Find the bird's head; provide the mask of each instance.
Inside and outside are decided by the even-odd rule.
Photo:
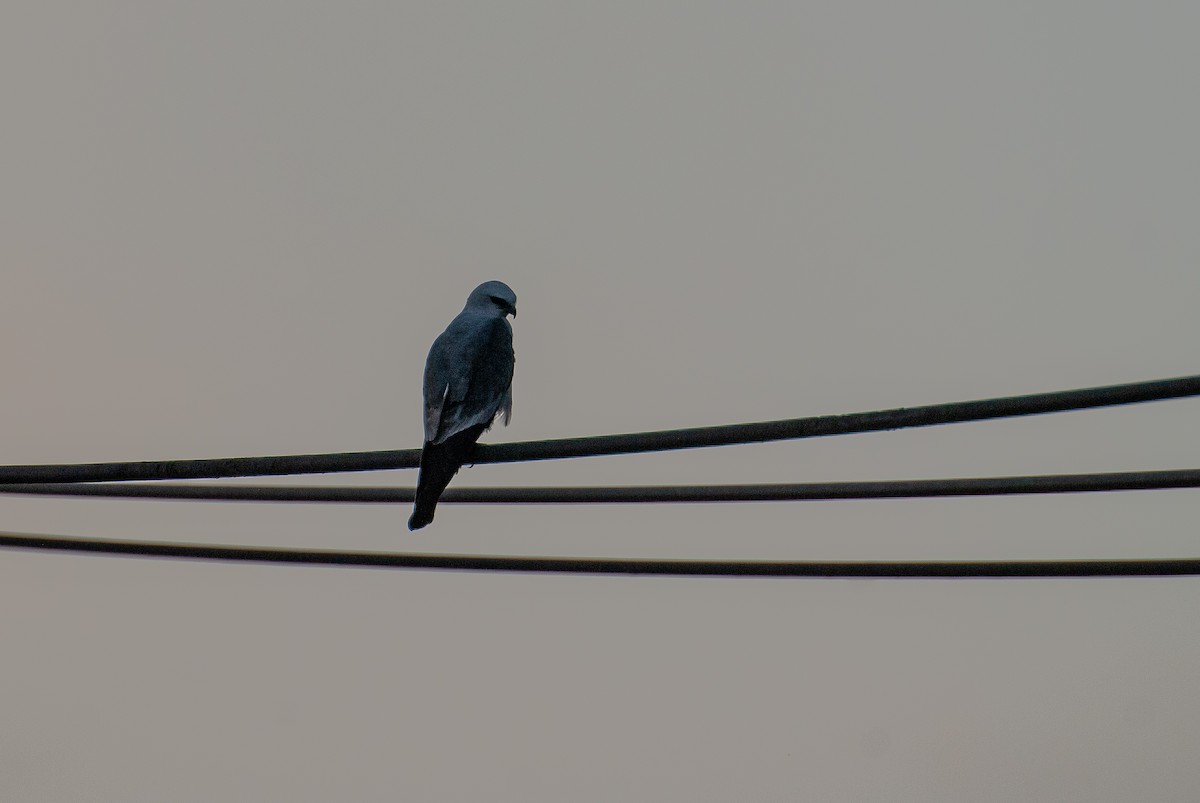
[[[516,317],[516,295],[510,287],[501,281],[488,281],[478,286],[469,296],[467,302],[467,308],[490,311],[498,311],[502,316],[510,314]]]

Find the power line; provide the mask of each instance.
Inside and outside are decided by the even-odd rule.
[[[419,464],[420,449],[299,455],[126,462],[0,466],[0,484],[55,483],[192,479],[353,472],[415,468]]]
[[[834,500],[1075,493],[1200,487],[1200,469],[976,478],[817,483],[666,486],[580,487],[451,488],[442,496],[442,502],[466,504],[601,504],[741,502]],[[367,504],[376,503],[410,504],[413,500],[414,489],[371,486],[298,486],[111,484],[59,484],[0,484],[0,493],[12,494],[189,500]]]
[[[1195,396],[1200,395],[1200,375],[1179,378],[1111,386],[871,412],[686,429],[538,441],[478,445],[472,463],[497,463],[651,452],[860,433],[1039,414]],[[0,466],[0,484],[160,480],[343,472],[415,468],[419,462],[419,449],[304,455],[108,463]]]
[[[486,463],[597,456],[709,447],[872,432],[1103,407],[1200,395],[1200,375],[1130,384],[869,412],[774,421],[632,434],[565,439],[528,443],[481,444],[473,462]]]
[[[543,557],[357,552],[285,549],[180,543],[118,541],[0,533],[0,548],[135,557],[328,566],[505,572],[727,577],[916,578],[1024,578],[1171,576],[1200,575],[1200,559],[1058,560],[1043,561],[861,562],[677,560]]]

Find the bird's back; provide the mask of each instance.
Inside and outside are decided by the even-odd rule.
[[[511,411],[511,385],[515,363],[511,327],[505,318],[478,314],[468,310],[461,313],[434,342],[427,361],[424,382],[426,440],[439,443],[471,426],[482,424],[489,426],[497,414],[504,413],[506,424]]]

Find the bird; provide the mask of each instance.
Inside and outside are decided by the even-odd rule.
[[[423,382],[424,408],[424,440],[413,512],[408,522],[409,531],[421,529],[432,521],[437,503],[444,489],[473,452],[477,441],[499,415],[507,427],[511,416],[512,400],[511,387],[515,363],[512,329],[507,315],[516,316],[516,295],[508,285],[499,280],[482,283],[470,293],[463,309],[434,341],[427,357]]]

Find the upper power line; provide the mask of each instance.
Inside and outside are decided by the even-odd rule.
[[[684,449],[869,432],[1039,414],[1195,396],[1200,395],[1200,375],[1147,382],[860,413],[686,429],[501,444],[479,444],[471,461],[475,463],[513,462]],[[419,464],[420,450],[401,450],[328,454],[108,463],[0,466],[0,484],[186,479],[323,473],[413,468]]]

